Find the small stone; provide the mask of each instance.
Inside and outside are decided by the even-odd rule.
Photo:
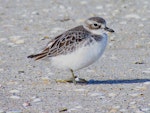
[[[39,97],[38,96],[35,96],[31,97],[31,99],[35,99]]]
[[[129,94],[130,96],[135,97],[139,96],[139,94],[135,93],[131,94]]]
[[[2,88],[2,85],[0,83],[0,88]]]
[[[35,11],[34,11],[30,14],[35,15],[39,15],[39,12]]]
[[[110,59],[115,60],[117,60],[117,57],[114,55],[113,54],[110,58]]]
[[[0,72],[3,72],[5,70],[2,68],[0,68]]]
[[[36,98],[32,101],[35,103],[36,103],[43,101],[39,98]]]
[[[6,41],[8,39],[4,38],[0,38],[0,42]]]
[[[20,96],[14,95],[9,97],[12,99],[20,99]]]
[[[114,108],[110,109],[109,113],[117,113],[118,110]]]
[[[109,93],[108,96],[111,97],[115,97],[117,95],[114,93]]]
[[[0,113],[7,113],[3,110],[0,110]]]
[[[78,105],[79,106],[75,106],[75,107],[68,110],[68,112],[76,111],[83,108],[82,106]]]
[[[102,95],[104,94],[100,93],[90,93],[90,96],[95,97],[97,96],[98,97],[102,99],[106,97]]]
[[[144,27],[144,24],[140,24],[137,26],[141,27]]]
[[[87,1],[82,1],[79,3],[83,5],[87,4]]]
[[[137,102],[131,102],[128,104],[133,105]]]
[[[14,42],[17,44],[23,44],[25,41],[22,39],[20,39]]]
[[[115,37],[113,36],[111,37],[110,38],[111,41],[115,41]]]
[[[141,61],[136,61],[135,64],[144,64],[144,61],[140,60]]]
[[[50,37],[49,36],[45,36],[40,40],[50,39]]]
[[[8,38],[10,39],[10,41],[16,44],[23,44],[24,43],[24,39],[21,39],[21,36],[12,36]]]
[[[139,43],[135,43],[135,47],[138,48],[144,47],[143,46],[143,45]]]
[[[128,19],[134,18],[135,19],[140,19],[140,16],[136,14],[129,14],[124,17]]]
[[[86,72],[91,73],[95,73],[95,71],[91,69],[87,69]]]
[[[10,111],[5,112],[7,113],[24,113],[22,111],[18,110],[12,110]]]
[[[134,89],[136,90],[139,91],[137,90],[142,90],[143,91],[147,89],[147,87],[145,86],[138,86]]]
[[[50,78],[48,77],[43,77],[41,78],[44,84],[49,84]]]
[[[126,21],[123,21],[118,24],[125,25],[128,23]]]
[[[63,108],[58,111],[60,112],[64,112],[68,110],[67,108]]]
[[[21,74],[26,72],[22,70],[17,72],[19,73],[17,74]]]
[[[24,108],[25,107],[31,106],[32,105],[28,102],[26,102],[22,104]]]
[[[18,45],[14,45],[16,44],[9,42],[11,43],[7,43],[8,46],[11,47],[16,47]]]
[[[59,27],[60,28],[57,27],[55,28],[54,28],[50,31],[53,35],[53,33],[57,33],[58,31],[62,31],[63,29]]]
[[[150,85],[150,81],[146,82],[144,82],[144,85]]]
[[[15,93],[20,93],[20,91],[15,89],[16,90],[11,90],[8,92],[12,93],[17,94]]]
[[[60,23],[61,22],[69,21],[71,19],[69,17],[65,17],[62,19],[60,19]]]
[[[103,6],[99,6],[101,5],[97,6],[96,5],[96,9],[103,9]]]
[[[150,69],[149,68],[146,70],[142,71],[142,73],[150,74]]]
[[[150,108],[141,108],[141,110],[147,113],[150,112]]]
[[[125,113],[127,111],[125,109],[121,109],[119,110],[121,113]]]
[[[85,89],[76,89],[74,90],[80,92],[85,91]]]

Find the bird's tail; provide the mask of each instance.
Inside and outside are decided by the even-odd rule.
[[[33,59],[37,60],[41,59],[47,56],[47,53],[46,52],[42,52],[42,53],[30,55],[26,57],[29,58],[35,58]]]

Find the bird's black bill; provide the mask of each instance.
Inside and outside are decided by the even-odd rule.
[[[103,29],[109,32],[116,32],[114,30],[107,27],[106,27]]]

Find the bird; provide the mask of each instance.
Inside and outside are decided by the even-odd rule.
[[[46,46],[40,53],[36,54],[29,55],[27,58],[32,58],[36,60],[38,60],[48,58],[48,62],[49,60],[53,66],[60,69],[70,71],[72,75],[72,81],[75,85],[77,82],[75,74],[74,76],[74,71],[77,71],[83,68],[87,67],[92,64],[99,59],[102,55],[106,47],[108,39],[107,32],[109,32],[113,33],[115,31],[114,30],[107,27],[105,19],[101,18],[103,17],[91,17],[87,19],[83,22],[83,24],[68,30],[61,34],[57,36],[50,40],[48,44]],[[80,79],[83,80],[85,79]]]

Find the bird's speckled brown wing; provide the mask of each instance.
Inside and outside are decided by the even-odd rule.
[[[56,37],[50,41],[46,47],[41,53],[33,55],[28,56],[28,58],[35,58],[35,60],[36,60],[46,57],[53,57],[58,55],[62,55],[70,53],[75,50],[81,46],[82,43],[83,45],[85,41],[90,41],[90,37],[88,40],[87,39],[89,36],[88,35],[92,36],[89,34],[91,33],[86,30],[85,30],[83,26],[80,26],[76,27],[67,31],[64,33]]]

